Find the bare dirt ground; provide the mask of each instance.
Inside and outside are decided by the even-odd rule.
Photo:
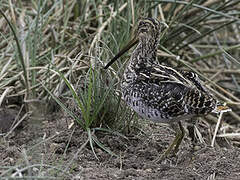
[[[69,129],[68,126],[72,121],[64,116],[61,112],[50,116],[46,116],[42,122],[42,126],[39,131],[35,131],[26,123],[22,127],[17,129],[6,139],[1,138],[0,149],[0,178],[6,170],[2,167],[17,165],[26,164],[45,164],[46,166],[42,166],[41,175],[49,176],[53,176],[59,179],[135,179],[141,179],[184,180],[189,179],[200,180],[204,179],[208,180],[215,179],[219,180],[227,179],[240,180],[240,148],[227,143],[225,139],[216,138],[222,146],[210,147],[211,141],[208,137],[207,129],[203,126],[204,122],[199,123],[198,128],[204,138],[205,143],[198,142],[193,151],[190,137],[186,134],[177,156],[168,158],[161,162],[155,163],[154,161],[167,147],[174,137],[174,131],[164,125],[144,122],[140,130],[135,130],[126,135],[127,139],[123,137],[111,134],[107,134],[96,132],[95,134],[101,142],[119,157],[112,156],[96,146],[95,150],[96,154],[99,159],[95,159],[89,143],[85,143],[87,139],[87,133],[82,130],[76,125]],[[40,168],[36,166],[32,172],[39,175]],[[60,171],[53,169],[49,170],[47,165],[58,167]],[[29,171],[22,171],[23,175]],[[60,172],[66,169],[67,173]],[[13,170],[12,173],[17,172]]]

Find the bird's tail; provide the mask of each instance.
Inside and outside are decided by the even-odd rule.
[[[212,112],[216,113],[225,112],[233,111],[231,109],[230,107],[229,109],[229,107],[224,104],[226,103],[223,104],[219,102],[218,101],[215,108]]]

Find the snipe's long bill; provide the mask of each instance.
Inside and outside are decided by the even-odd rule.
[[[195,73],[186,71],[178,70],[171,67],[159,64],[156,59],[158,44],[159,46],[160,35],[163,29],[166,28],[166,24],[155,19],[149,18],[144,18],[138,22],[138,25],[136,37],[105,66],[105,69],[109,67],[115,60],[132,47],[137,44],[136,48],[132,53],[124,72],[121,84],[121,91],[123,95],[123,98],[127,104],[129,106],[142,117],[155,122],[168,123],[171,125],[176,132],[176,136],[174,140],[165,152],[161,155],[161,160],[171,153],[176,154],[184,136],[184,129],[181,123],[181,121],[197,116],[205,115],[213,112],[217,113],[223,111],[227,111],[231,109],[221,104],[207,89]]]
[[[107,64],[104,68],[105,69],[106,69],[110,66],[120,57],[135,45],[139,42],[138,36],[137,35],[131,40],[130,40],[128,44],[122,49],[118,52],[118,54],[113,57]],[[167,24],[163,22],[158,22],[160,23],[166,28],[168,28],[168,25]],[[145,19],[149,19],[151,18],[147,18]]]
[[[138,40],[136,36],[134,39],[133,39],[121,50],[119,52],[116,56],[113,56],[115,57],[111,59],[104,68],[105,69],[106,69],[110,66],[120,57],[131,48],[136,44],[138,43]]]

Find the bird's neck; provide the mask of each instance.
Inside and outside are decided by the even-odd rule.
[[[131,68],[137,68],[135,69],[142,68],[152,66],[153,63],[156,62],[157,46],[158,48],[159,40],[157,39],[151,39],[149,40],[141,40],[134,51],[133,52],[130,60],[130,64],[129,65],[133,67]]]

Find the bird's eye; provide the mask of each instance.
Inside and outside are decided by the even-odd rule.
[[[142,21],[140,21],[139,24],[139,26],[143,26],[145,23]]]

